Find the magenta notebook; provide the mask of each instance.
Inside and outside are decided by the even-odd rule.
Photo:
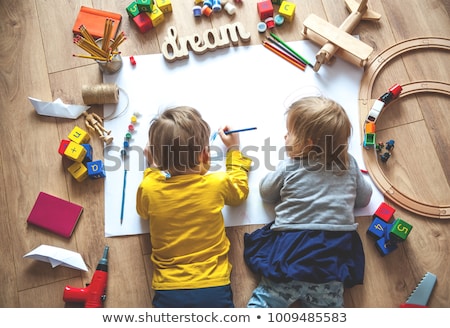
[[[52,232],[64,237],[70,238],[79,219],[83,211],[83,207],[52,195],[42,192],[40,192],[30,213],[27,222],[34,225]]]

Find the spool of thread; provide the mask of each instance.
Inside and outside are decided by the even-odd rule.
[[[117,104],[119,99],[119,87],[115,84],[99,84],[95,85],[82,85],[82,96],[84,103],[88,105],[101,104]]]

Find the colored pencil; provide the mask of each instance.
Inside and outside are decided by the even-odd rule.
[[[272,47],[276,50],[282,53],[286,56],[290,58],[292,60],[296,62],[303,67],[306,68],[306,63],[305,63],[285,49],[280,47],[280,45],[275,45],[265,41],[262,41],[266,43],[271,47]]]
[[[280,57],[284,59],[293,65],[300,69],[304,71],[305,70],[305,66],[304,66],[297,61],[293,59],[284,53],[280,51],[270,44],[266,42],[263,42],[263,46],[274,53]]]
[[[294,53],[300,58],[301,58],[303,62],[304,62],[309,66],[313,68],[314,66],[304,58],[296,52],[279,37],[273,33],[270,33],[271,36],[282,44],[287,48],[289,49]]]
[[[269,36],[267,36],[267,38],[273,45],[277,47],[284,52],[289,54],[294,57],[306,66],[307,65],[302,58],[299,57],[293,52],[288,48],[275,39]]]
[[[124,167],[123,189],[122,192],[121,215],[120,216],[120,223],[122,226],[124,216],[125,198],[126,187],[127,171]]]
[[[242,132],[247,131],[254,130],[258,129],[255,127],[250,127],[252,128],[247,128],[234,130],[224,131],[225,135],[229,135],[229,134]]]

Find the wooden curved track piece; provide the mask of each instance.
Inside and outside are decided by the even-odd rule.
[[[362,79],[359,97],[360,117],[363,125],[372,104],[375,100],[371,98],[371,93],[374,82],[383,67],[392,59],[406,52],[424,48],[435,48],[439,49],[450,50],[450,39],[442,38],[416,38],[401,42],[385,50],[376,57],[372,59],[366,68]],[[383,193],[386,197],[398,205],[414,213],[428,217],[442,219],[450,219],[450,204],[438,205],[429,204],[412,198],[406,195],[392,184],[387,178],[379,164],[378,158],[376,150],[371,151],[363,151],[363,158],[370,175],[376,185]],[[401,85],[403,89],[399,99],[417,93],[438,93],[450,96],[450,83],[439,81],[417,81]],[[393,103],[400,100],[396,99]]]

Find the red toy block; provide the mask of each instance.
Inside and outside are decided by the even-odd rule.
[[[144,33],[153,28],[153,24],[150,18],[147,14],[146,12],[141,12],[141,13],[134,17],[132,19],[140,31],[140,32]]]
[[[271,0],[265,0],[257,3],[258,14],[259,14],[261,21],[266,21],[264,20],[268,18],[274,16],[274,9]]]
[[[395,209],[383,202],[382,202],[376,211],[373,216],[374,218],[377,217],[383,220],[388,223],[390,222],[392,218],[395,211]]]
[[[66,149],[70,142],[70,140],[67,140],[63,139],[62,141],[61,139],[60,145],[58,151],[59,154],[63,156]]]

